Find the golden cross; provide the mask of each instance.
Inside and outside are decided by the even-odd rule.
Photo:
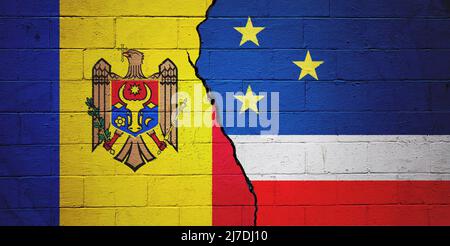
[[[124,55],[123,54],[128,48],[125,47],[124,44],[121,44],[120,48],[117,49],[120,50],[121,54],[121,62],[124,62]]]

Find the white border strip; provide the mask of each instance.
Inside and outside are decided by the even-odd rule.
[[[237,156],[251,180],[450,180],[450,135],[429,136],[424,135],[302,135],[232,135],[231,138],[236,147]]]

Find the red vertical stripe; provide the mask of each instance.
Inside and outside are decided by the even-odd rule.
[[[213,225],[253,225],[254,221],[254,210],[255,212],[254,199],[241,168],[234,158],[233,148],[231,143],[225,136],[220,127],[214,126],[212,130],[212,135],[213,143],[212,148],[213,170],[213,193],[212,195],[213,207],[212,211],[213,215]]]

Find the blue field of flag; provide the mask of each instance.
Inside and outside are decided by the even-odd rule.
[[[450,126],[450,23],[448,19],[450,6],[443,1],[430,1],[422,0],[389,2],[385,1],[316,1],[303,0],[299,1],[217,1],[210,11],[208,18],[199,28],[202,39],[201,55],[197,64],[200,74],[206,81],[210,89],[223,97],[228,93],[245,93],[249,85],[254,94],[265,93],[263,99],[259,101],[259,116],[251,110],[240,111],[242,103],[237,100],[226,100],[218,109],[219,113],[226,122],[222,122],[227,134],[260,134],[269,127],[259,124],[253,128],[248,121],[245,127],[238,125],[238,119],[230,114],[244,114],[247,118],[260,117],[264,110],[268,111],[267,118],[278,117],[279,127],[275,134],[290,135],[315,134],[365,134],[369,135],[422,134],[450,134]],[[314,61],[324,62],[315,69],[318,78],[308,75],[299,79],[301,70],[293,61],[304,61],[308,51]],[[241,45],[242,34],[234,27],[245,27],[250,17],[253,27],[265,28],[255,35],[259,43],[248,41]],[[273,107],[272,92],[278,93],[277,107]]]

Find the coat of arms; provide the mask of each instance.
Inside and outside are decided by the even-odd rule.
[[[110,152],[116,160],[124,163],[135,171],[146,163],[156,159],[155,155],[150,151],[142,136],[146,134],[151,138],[158,148],[158,155],[169,145],[178,151],[178,140],[177,119],[179,111],[186,105],[184,101],[178,109],[177,91],[178,87],[177,68],[171,60],[167,59],[159,65],[159,72],[147,78],[143,73],[142,68],[144,53],[131,49],[122,53],[128,60],[128,72],[123,78],[111,71],[111,65],[102,58],[92,68],[92,98],[87,98],[86,104],[89,108],[88,114],[92,116],[92,151],[102,144],[103,148]],[[118,138],[126,137],[125,145],[116,153],[114,145]],[[158,126],[165,138],[159,139],[155,131]]]

